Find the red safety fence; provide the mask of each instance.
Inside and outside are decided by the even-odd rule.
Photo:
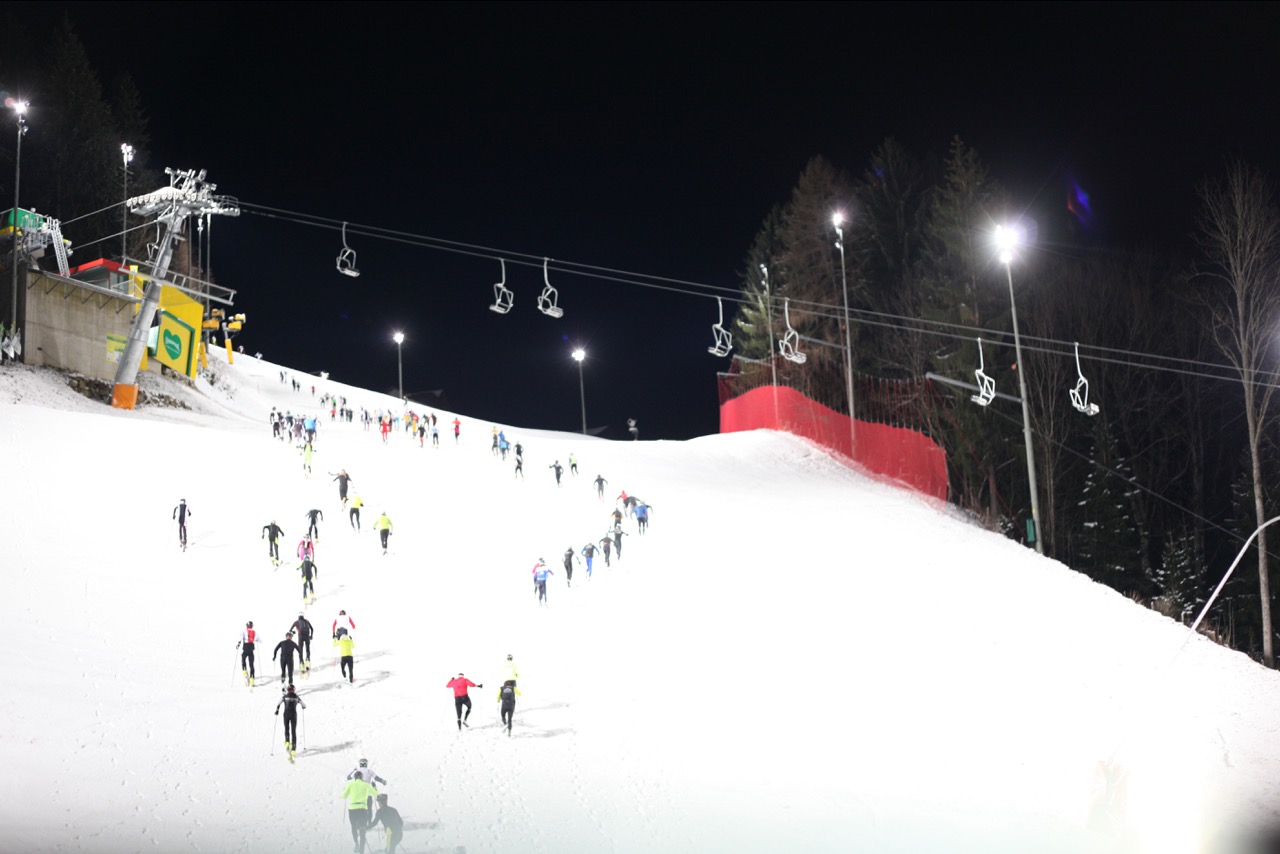
[[[799,391],[785,386],[763,385],[726,399],[727,393],[732,391],[733,377],[728,375],[721,377],[720,432],[725,433],[756,429],[774,429],[805,437],[850,459],[870,473],[899,483],[925,495],[946,501],[948,493],[947,457],[944,449],[926,435],[908,427],[854,419],[850,429],[851,419],[846,415],[814,401]],[[912,408],[902,403],[898,390],[900,383],[874,381],[863,379],[858,386],[876,393],[855,398],[871,405],[866,408],[875,416]]]

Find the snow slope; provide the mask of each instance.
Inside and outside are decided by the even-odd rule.
[[[860,477],[797,438],[760,431],[681,442],[613,442],[497,424],[526,447],[525,481],[489,452],[491,424],[466,417],[456,445],[440,410],[441,448],[323,420],[310,479],[294,446],[270,438],[269,408],[318,413],[310,383],[372,410],[392,399],[304,375],[302,393],[279,382],[279,365],[215,353],[217,381],[192,390],[148,376],[194,408],[117,412],[68,392],[58,373],[18,366],[0,370],[0,446],[9,500],[0,520],[8,655],[0,850],[90,852],[351,851],[341,787],[359,757],[368,756],[407,823],[406,852],[1219,852],[1267,849],[1253,837],[1275,825],[1280,811],[1280,680],[1248,659],[1195,637],[1176,658],[1185,630],[1075,573],[903,491]],[[295,559],[273,569],[260,530],[274,518],[286,531],[281,550],[291,555],[313,506],[325,512],[318,549],[315,672],[300,685],[304,749],[290,766],[273,712],[280,690],[269,656],[302,605]],[[651,530],[642,538],[628,519],[622,559],[566,586],[560,556],[602,536],[621,488],[654,504]],[[1126,771],[1125,798],[1106,827],[1089,826],[1100,759]],[[339,681],[327,637],[339,607],[357,623],[356,684]],[[510,739],[497,727],[496,691],[507,652],[520,664],[522,695]],[[346,468],[365,504],[362,533],[350,529],[328,473]],[[457,732],[448,680],[461,670],[478,683],[470,731]],[[262,632],[255,688],[240,678],[235,642],[247,619]],[[536,605],[529,570],[539,556],[554,568],[547,608]],[[171,510],[183,496],[191,504],[190,549],[180,552]],[[396,525],[385,558],[370,525],[384,509]],[[574,452],[581,471],[558,488],[548,466]],[[590,484],[598,472],[609,480],[603,503]]]

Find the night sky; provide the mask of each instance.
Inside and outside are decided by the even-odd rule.
[[[717,431],[716,373],[730,364],[706,353],[717,311],[711,288],[737,288],[748,247],[770,207],[786,200],[808,158],[819,153],[856,176],[888,135],[922,156],[942,157],[958,133],[1034,217],[1061,216],[1072,180],[1088,192],[1096,220],[1089,241],[1106,248],[1151,241],[1190,253],[1196,183],[1238,155],[1276,174],[1277,14],[1267,4],[605,4],[20,4],[29,29],[51,35],[60,11],[69,13],[104,83],[127,69],[140,89],[152,126],[148,166],[205,169],[219,191],[255,205],[490,249],[479,258],[353,234],[361,278],[338,275],[339,232],[249,213],[213,222],[212,269],[249,319],[239,343],[269,359],[366,387],[392,391],[396,382],[395,330],[404,330],[404,388],[412,399],[443,388],[450,408],[483,419],[551,429],[580,429],[578,372],[569,352],[582,344],[588,425],[625,439],[627,417],[637,418],[642,438],[684,438]],[[536,312],[542,258],[670,279],[699,296],[552,271],[565,316],[557,321]],[[516,307],[505,317],[489,311],[499,258],[504,256]]]

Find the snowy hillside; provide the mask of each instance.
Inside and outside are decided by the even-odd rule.
[[[270,408],[319,415],[318,396],[329,391],[373,411],[392,399],[300,374],[301,393],[279,382],[280,366],[218,353],[217,386],[165,389],[194,407],[117,412],[73,394],[57,373],[21,367],[0,369],[0,451],[9,501],[0,519],[8,655],[0,850],[30,852],[336,852],[353,850],[341,794],[346,774],[367,756],[408,825],[403,851],[454,852],[1235,852],[1280,816],[1280,677],[1197,636],[1170,667],[1184,630],[1075,573],[902,491],[860,477],[796,438],[759,431],[678,442],[613,442],[472,420],[462,413],[459,443],[439,410],[441,447],[322,418],[310,479],[296,447],[271,439]],[[306,705],[297,763],[287,761],[275,708],[281,689],[270,653],[303,606],[296,558],[273,567],[261,529],[275,519],[291,557],[311,508],[321,508],[313,674],[295,681]],[[622,558],[566,581],[561,556],[603,536],[621,489],[654,505],[648,533],[626,519]],[[356,621],[355,683],[340,681],[328,635],[340,608]],[[496,695],[506,654],[516,656],[521,693],[511,737],[498,727]],[[1108,821],[1089,823],[1102,759],[1128,773]],[[470,729],[458,732],[448,680],[461,671],[477,683]],[[260,630],[256,687],[245,687],[235,646],[247,619]],[[360,534],[349,526],[330,475],[344,468],[365,503]],[[492,426],[525,446],[525,481],[489,450]],[[554,569],[546,608],[536,603],[529,571],[540,556]],[[171,513],[181,497],[191,506],[190,547],[182,552]],[[385,557],[371,523],[385,510],[395,526]],[[558,486],[549,465],[574,453],[581,469]],[[598,473],[608,480],[603,502],[591,484]]]

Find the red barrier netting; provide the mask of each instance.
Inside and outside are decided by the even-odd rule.
[[[915,491],[946,501],[948,489],[946,452],[935,442],[913,428],[914,392],[908,383],[861,378],[855,388],[855,410],[860,417],[851,422],[849,416],[813,400],[794,388],[766,384],[734,395],[741,378],[736,371],[720,377],[720,433],[757,429],[775,429],[808,438],[849,458],[873,474],[899,482]],[[879,418],[890,423],[874,423],[863,418]]]

